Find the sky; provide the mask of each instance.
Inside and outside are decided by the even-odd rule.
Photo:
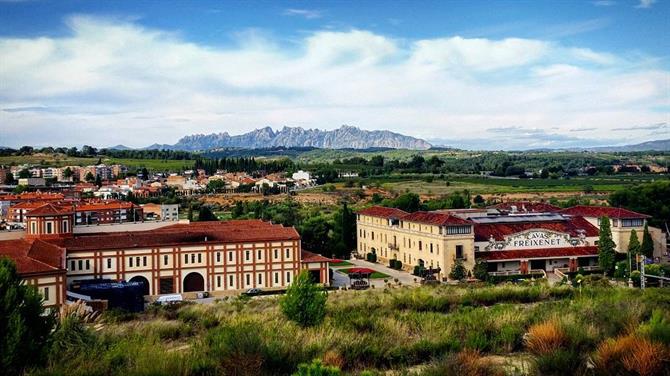
[[[236,135],[267,126],[335,129],[345,124],[368,130],[388,130],[428,140],[434,144],[470,149],[530,149],[618,145],[670,138],[670,0],[516,1],[50,1],[0,0],[0,146],[110,146],[120,144],[138,148],[155,143],[172,144],[185,135],[225,132]]]

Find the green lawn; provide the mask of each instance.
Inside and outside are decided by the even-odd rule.
[[[330,266],[335,267],[351,266],[354,265],[350,262],[347,261],[343,261],[339,263],[331,263]]]
[[[389,278],[390,276],[386,274],[381,272],[375,271],[370,275],[370,279],[378,279]],[[353,268],[348,268],[346,269],[338,269],[338,272],[344,273],[348,275],[350,270]]]

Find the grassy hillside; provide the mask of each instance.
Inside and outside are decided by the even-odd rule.
[[[547,288],[542,286],[465,288],[461,287],[431,287],[409,288],[397,287],[363,292],[339,292],[329,294],[326,320],[317,327],[302,328],[283,317],[275,297],[250,300],[233,298],[210,305],[195,304],[178,307],[156,308],[138,316],[108,314],[102,326],[87,327],[61,340],[47,369],[35,370],[31,374],[98,375],[271,375],[293,374],[300,364],[317,359],[341,369],[347,374],[375,375],[388,370],[395,370],[407,375],[574,374],[594,374],[585,368],[589,361],[595,361],[597,373],[606,374],[628,366],[633,374],[641,367],[657,367],[655,373],[669,365],[660,360],[668,354],[670,342],[670,289],[639,290],[616,288],[586,288],[579,290],[568,287]],[[634,362],[623,363],[623,355],[636,357]]]
[[[0,165],[20,165],[24,164],[39,165],[46,167],[59,167],[73,165],[85,166],[96,164],[99,158],[89,157],[71,157],[61,154],[36,154],[32,155],[12,156],[0,156]],[[148,159],[131,159],[111,158],[101,157],[103,163],[110,164],[121,164],[133,169],[145,168],[156,171],[177,171],[184,168],[192,168],[194,163],[192,160],[170,160]]]

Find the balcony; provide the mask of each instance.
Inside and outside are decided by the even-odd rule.
[[[390,250],[399,251],[399,246],[396,244],[392,243],[388,243],[388,247]]]

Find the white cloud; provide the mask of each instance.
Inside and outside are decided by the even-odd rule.
[[[635,7],[638,8],[647,9],[651,7],[655,2],[656,4],[656,0],[640,0],[638,5]]]
[[[205,46],[186,41],[173,33],[143,27],[133,22],[77,16],[67,21],[72,33],[61,37],[21,38],[0,38],[0,83],[0,144],[14,146],[25,144],[79,144],[144,146],[154,143],[172,143],[185,134],[227,131],[233,135],[263,126],[298,126],[331,129],[346,123],[368,129],[387,129],[425,138],[462,139],[478,138],[498,149],[514,143],[486,129],[513,126],[532,131],[529,136],[550,137],[557,146],[562,142],[576,143],[574,138],[564,138],[574,129],[585,129],[579,134],[590,139],[601,138],[613,129],[635,124],[656,124],[667,120],[668,114],[657,110],[670,106],[666,85],[670,78],[669,71],[630,63],[625,57],[539,40],[514,38],[498,40],[451,37],[413,41],[395,39],[364,30],[312,32],[291,46],[282,45],[271,36],[253,30],[240,33],[237,44],[226,48]],[[621,133],[632,141],[641,141],[639,132]]]
[[[298,16],[303,17],[307,19],[317,19],[322,17],[323,16],[321,11],[316,10],[304,9],[288,9],[284,10],[283,15],[288,16]]]
[[[456,67],[481,71],[487,71],[511,67],[526,65],[539,59],[546,54],[549,48],[548,42],[526,39],[510,38],[498,41],[486,39],[467,39],[460,37],[438,39],[422,40],[415,43],[413,54],[413,59],[420,64],[425,64],[447,69]]]

